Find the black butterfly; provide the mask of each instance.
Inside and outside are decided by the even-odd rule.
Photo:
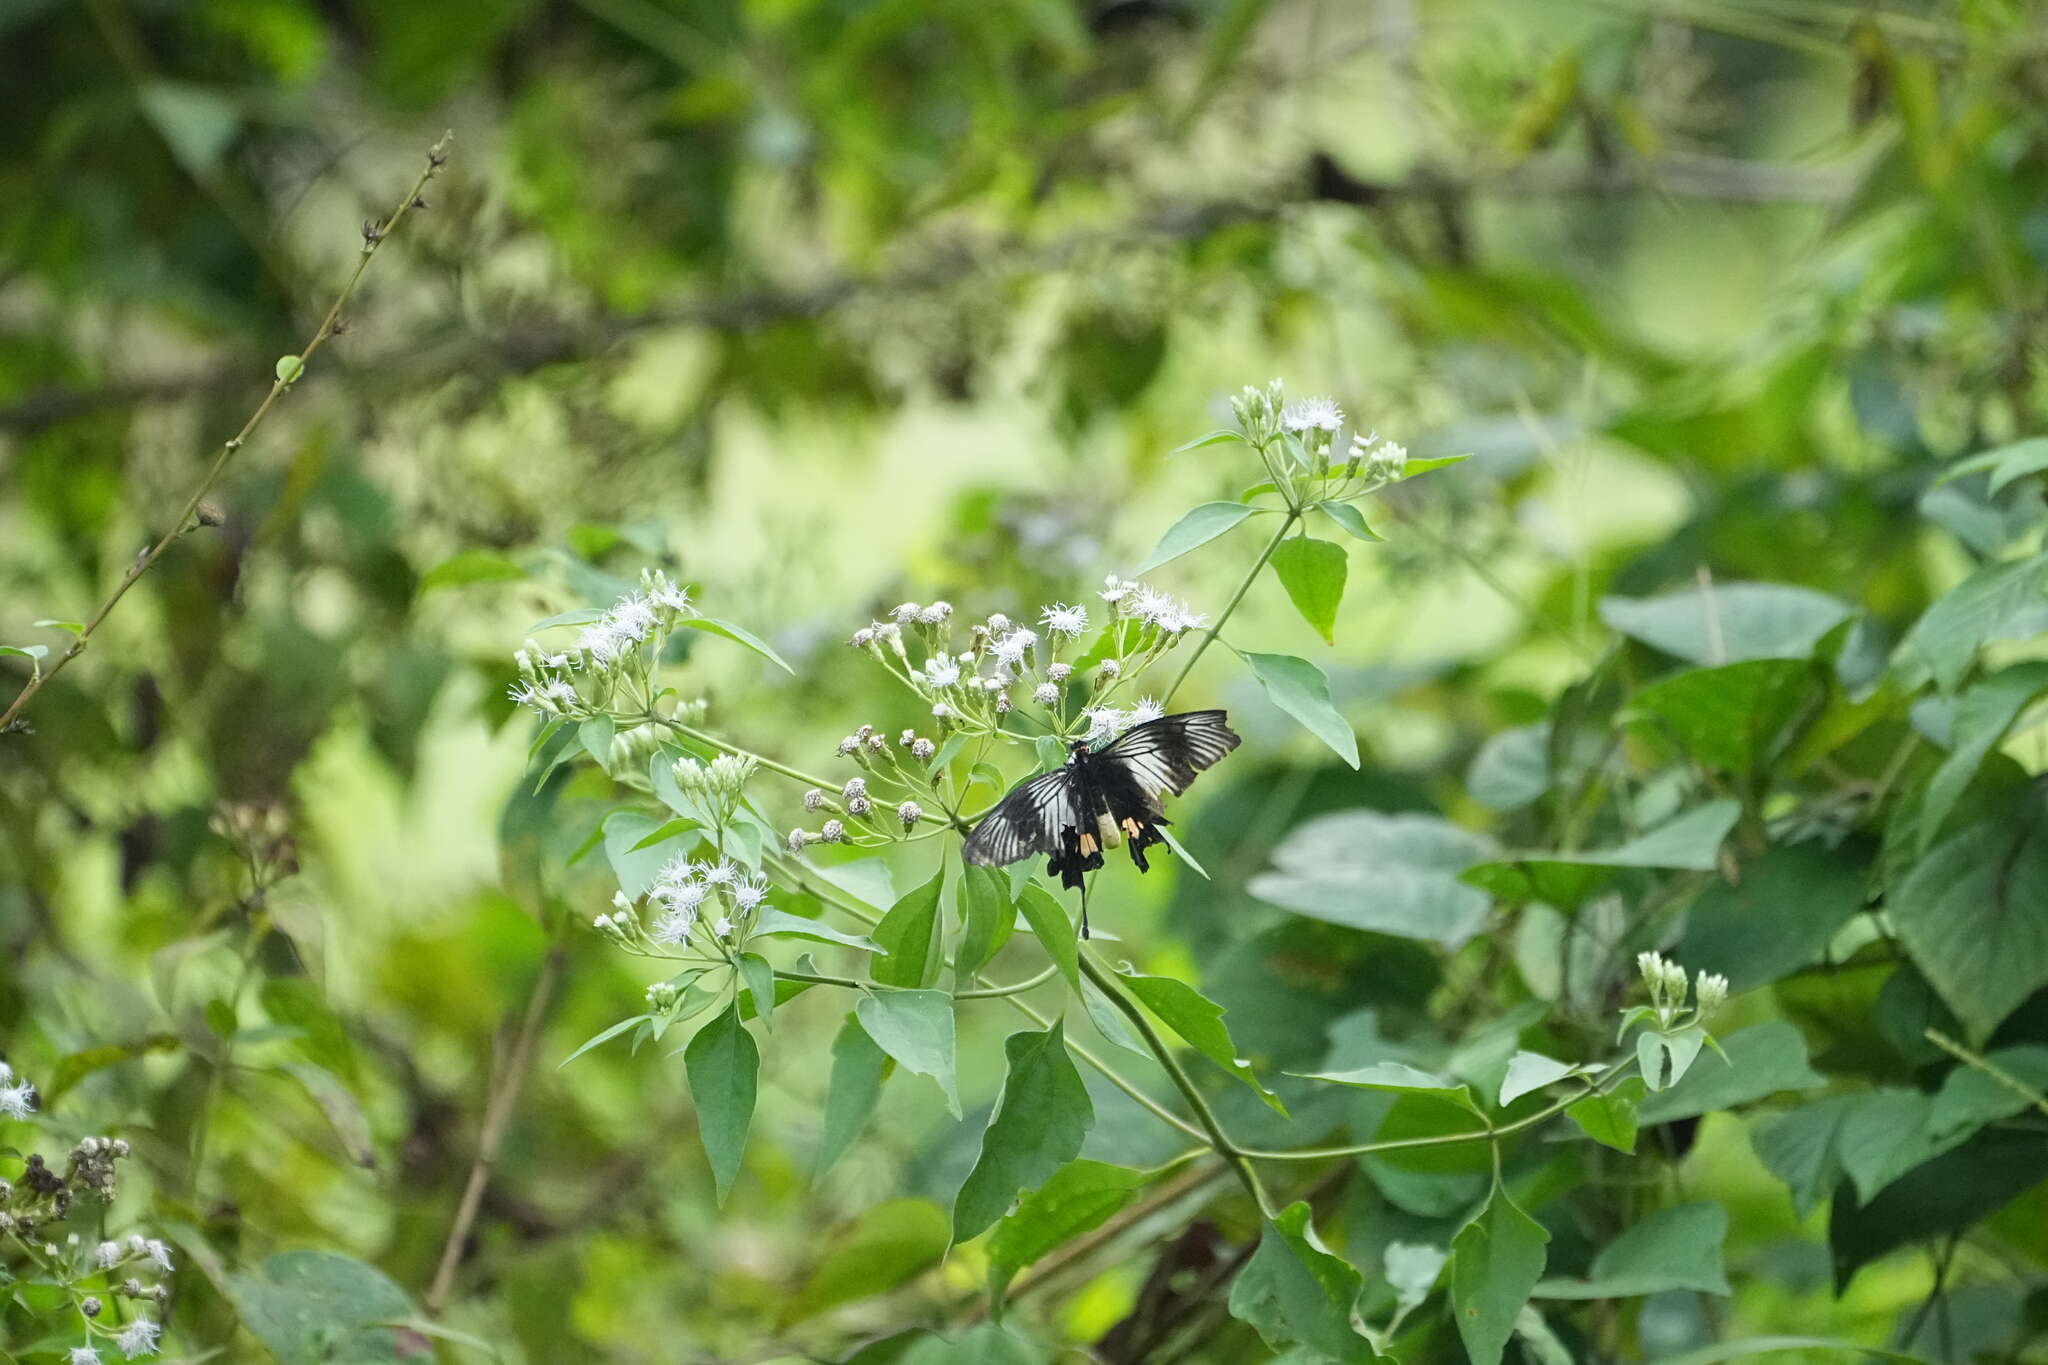
[[[967,862],[982,866],[1006,865],[1040,853],[1048,855],[1047,874],[1057,873],[1065,887],[1081,888],[1084,872],[1104,866],[1103,850],[1127,841],[1134,862],[1141,872],[1149,870],[1144,850],[1165,840],[1158,827],[1168,823],[1159,800],[1162,793],[1182,794],[1198,775],[1239,745],[1240,737],[1227,726],[1225,711],[1211,710],[1164,716],[1135,726],[1099,750],[1084,741],[1073,744],[1066,765],[1016,786],[972,831],[963,847]]]

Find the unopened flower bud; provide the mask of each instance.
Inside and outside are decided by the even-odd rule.
[[[825,821],[820,832],[820,841],[826,843],[836,843],[843,842],[845,838],[845,829],[842,821],[835,818]]]
[[[913,827],[923,819],[923,813],[920,806],[914,801],[905,800],[897,809],[898,818],[906,829]]]
[[[918,738],[910,745],[913,758],[921,762],[926,762],[933,758],[936,752],[936,746],[931,740],[924,738]]]
[[[1050,707],[1058,703],[1060,696],[1060,690],[1056,684],[1048,682],[1041,684],[1034,689],[1033,700],[1041,706]]]
[[[805,810],[815,812],[823,806],[824,794],[819,788],[810,788],[803,794],[802,803]]]

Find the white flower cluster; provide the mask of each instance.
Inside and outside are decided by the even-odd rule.
[[[1663,1030],[1671,1030],[1685,1009],[1688,992],[1688,974],[1682,966],[1653,951],[1638,953],[1637,966],[1651,999],[1651,1006]],[[1694,1023],[1702,1022],[1719,1011],[1728,998],[1729,982],[1724,975],[1702,971],[1690,982],[1695,1008]]]
[[[17,1119],[27,1119],[35,1109],[37,1096],[34,1085],[17,1077],[5,1062],[0,1062],[0,1118]]]
[[[159,1240],[132,1235],[124,1240],[101,1241],[94,1249],[94,1261],[97,1269],[103,1271],[115,1268],[131,1261],[141,1261],[147,1268],[166,1275],[173,1270],[173,1262],[167,1245]]]
[[[686,591],[658,570],[643,571],[640,591],[623,597],[580,630],[574,646],[551,650],[530,639],[514,656],[521,678],[509,691],[512,701],[545,717],[577,718],[592,715],[602,708],[619,677],[644,671],[679,621],[698,615]]]
[[[1379,437],[1377,432],[1353,434],[1346,449],[1340,446],[1339,436],[1347,416],[1332,397],[1314,396],[1288,401],[1282,381],[1276,379],[1263,388],[1248,385],[1230,401],[1247,443],[1257,450],[1275,487],[1298,509],[1322,502],[1347,501],[1399,480],[1405,473],[1409,453],[1403,445]],[[1332,468],[1340,449],[1348,451],[1340,467]]]
[[[679,855],[669,859],[657,873],[645,897],[653,922],[643,928],[634,900],[621,891],[614,895],[614,913],[597,916],[593,927],[625,945],[644,950],[649,943],[664,948],[685,947],[694,940],[720,954],[742,944],[767,903],[769,885],[729,858],[698,860]]]

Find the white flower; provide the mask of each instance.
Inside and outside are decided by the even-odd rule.
[[[1363,461],[1367,477],[1382,483],[1393,481],[1401,477],[1409,457],[1407,449],[1397,442],[1377,440],[1376,433],[1372,436],[1362,437],[1354,436],[1351,444],[1350,457],[1353,462]]]
[[[1141,585],[1133,581],[1120,579],[1116,574],[1112,573],[1105,577],[1104,586],[1099,595],[1104,601],[1113,604],[1119,604],[1136,589]]]
[[[911,746],[911,751],[913,758],[919,761],[930,761],[935,755],[937,750],[935,744],[930,739],[918,738]]]
[[[1087,742],[1093,743],[1116,736],[1127,726],[1128,720],[1124,713],[1112,708],[1088,708],[1081,714],[1090,722],[1090,729],[1086,737]]]
[[[1048,665],[1045,671],[1046,677],[1052,683],[1063,683],[1071,676],[1073,669],[1071,664],[1059,662]]]
[[[743,881],[735,885],[731,893],[734,908],[741,913],[749,913],[760,907],[768,894],[769,888],[764,882]]]
[[[89,1345],[71,1348],[68,1358],[68,1365],[101,1365],[101,1358],[97,1350]]]
[[[1134,726],[1160,719],[1165,714],[1161,705],[1151,697],[1140,698],[1129,713],[1128,724]]]
[[[941,625],[952,615],[953,608],[950,603],[942,600],[926,606],[918,615],[919,622],[926,625]]]
[[[515,705],[529,708],[545,713],[548,709],[543,703],[541,692],[529,683],[523,681],[508,688],[508,697]]]
[[[167,1245],[160,1240],[150,1239],[146,1244],[146,1259],[149,1266],[162,1273],[171,1273],[173,1269],[172,1259]]]
[[[115,1338],[116,1344],[129,1359],[154,1353],[160,1333],[159,1325],[149,1319],[138,1317],[124,1328]]]
[[[856,648],[864,648],[873,642],[875,637],[873,629],[869,627],[864,627],[855,631],[848,641],[849,645]]]
[[[620,598],[599,622],[621,638],[636,644],[644,641],[652,631],[655,621],[653,608],[646,600],[638,597]]]
[[[913,827],[924,818],[921,807],[914,801],[907,800],[900,804],[897,810],[898,818],[906,829]]]
[[[584,629],[578,636],[578,646],[598,667],[608,666],[624,653],[632,642],[613,629],[606,618]]]
[[[1145,623],[1163,626],[1168,620],[1178,617],[1178,606],[1170,595],[1146,587],[1138,593],[1131,606],[1131,612]]]
[[[824,794],[820,788],[810,788],[803,794],[802,803],[806,811],[815,812],[823,806]]]
[[[936,655],[926,663],[925,678],[928,685],[935,690],[952,687],[959,681],[961,674],[959,666],[955,661],[944,655]]]
[[[1121,675],[1122,669],[1120,661],[1114,658],[1107,658],[1102,661],[1099,668],[1099,677],[1104,682],[1113,681]]]
[[[111,1268],[125,1258],[127,1251],[121,1243],[112,1241],[101,1241],[95,1249],[95,1260],[98,1267],[103,1270]]]
[[[542,690],[543,696],[557,707],[565,709],[577,703],[580,699],[573,685],[564,679],[557,678],[548,682]]]
[[[858,799],[866,796],[866,783],[864,778],[856,777],[849,780],[842,789],[842,795],[848,799]]]
[[[702,867],[701,879],[707,886],[730,886],[740,881],[741,875],[738,867],[730,858],[721,858],[716,865]]]
[[[845,830],[843,822],[835,818],[826,820],[820,830],[820,840],[827,843],[835,843],[843,841],[845,837]]]
[[[687,591],[657,571],[651,576],[647,596],[654,605],[681,612],[691,611],[691,602]]]
[[[905,602],[895,607],[890,614],[898,626],[912,624],[919,619],[921,611],[920,604],[913,602]]]
[[[1697,976],[1695,986],[1697,1008],[1702,1018],[1713,1015],[1724,1005],[1728,996],[1730,983],[1724,975],[1702,971]]]
[[[614,908],[625,914],[630,914],[633,908],[633,901],[621,890],[615,891],[612,901]]]
[[[1087,629],[1088,613],[1084,605],[1069,606],[1063,603],[1055,603],[1044,607],[1041,617],[1041,624],[1051,633],[1072,639]]]
[[[1019,628],[1005,635],[995,643],[994,652],[1000,663],[1014,667],[1021,664],[1025,656],[1038,642],[1038,637],[1033,631]]]
[[[1037,686],[1033,693],[1033,700],[1041,706],[1050,707],[1056,705],[1060,698],[1060,691],[1057,685],[1050,682],[1046,682]]]
[[[657,919],[649,932],[652,939],[660,944],[679,945],[687,941],[697,917],[693,907],[679,906],[668,910]]]
[[[730,938],[734,928],[734,923],[730,916],[722,916],[712,925],[714,934],[720,938]]]
[[[25,1080],[6,1085],[0,1085],[0,1118],[27,1119],[35,1107],[36,1097],[35,1087]]]
[[[1313,429],[1334,433],[1343,423],[1344,415],[1340,407],[1328,396],[1316,396],[1295,401],[1286,405],[1281,414],[1281,425],[1287,430],[1298,433]]]

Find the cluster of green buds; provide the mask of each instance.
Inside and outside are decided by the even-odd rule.
[[[1345,412],[1333,399],[1321,395],[1289,401],[1278,378],[1263,388],[1248,386],[1230,400],[1240,430],[1215,432],[1188,443],[1183,450],[1226,441],[1240,441],[1254,448],[1269,477],[1245,492],[1247,502],[1263,493],[1277,493],[1297,514],[1312,507],[1343,508],[1355,499],[1378,490],[1410,473],[1406,447],[1371,433],[1353,433],[1347,443],[1343,439]],[[1330,511],[1350,531],[1364,530],[1364,521],[1353,512]]]
[[[745,799],[745,786],[760,766],[756,757],[719,754],[708,765],[688,756],[675,761],[672,770],[677,788],[705,817],[707,824],[719,830],[727,826]]]
[[[649,679],[671,633],[680,623],[699,616],[686,591],[657,569],[642,571],[640,591],[620,597],[608,609],[572,611],[537,624],[535,632],[575,628],[578,632],[573,644],[555,648],[531,639],[514,655],[520,678],[510,689],[511,700],[547,718],[582,719],[623,709],[643,715],[658,701]]]
[[[1653,1091],[1668,1088],[1685,1074],[1704,1046],[1726,1057],[1704,1026],[1726,1003],[1730,984],[1725,976],[1703,971],[1691,978],[1682,966],[1651,950],[1637,954],[1637,967],[1651,1000],[1648,1005],[1636,1005],[1624,1010],[1617,1037],[1625,1037],[1631,1028],[1641,1027],[1636,1046],[1643,1077]]]

